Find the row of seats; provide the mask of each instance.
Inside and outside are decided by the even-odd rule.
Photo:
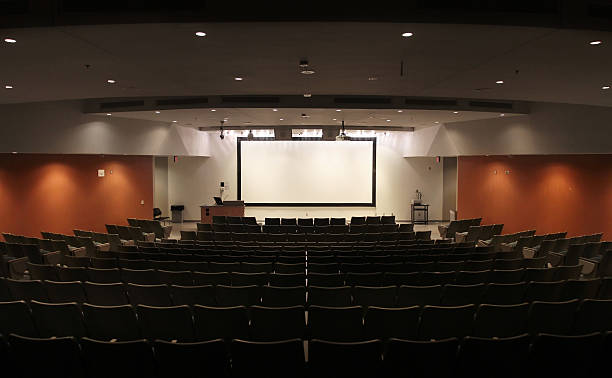
[[[346,218],[335,217],[329,218],[318,217],[316,218],[280,218],[266,217],[264,220],[264,225],[291,225],[312,226],[343,225],[347,224]],[[388,216],[352,216],[350,222],[351,225],[367,224],[395,224],[395,216],[392,215]],[[216,215],[212,217],[212,224],[242,224],[253,225],[258,224],[255,217],[223,216]],[[198,223],[198,227],[206,225],[207,224]]]
[[[28,304],[22,301],[0,302],[3,320],[0,329],[5,334],[17,334],[30,337],[88,337],[103,341],[117,340],[122,341],[143,339],[188,342],[237,338],[258,341],[274,341],[290,339],[319,339],[344,342],[396,338],[415,340],[437,340],[453,337],[511,337],[523,334],[555,333],[565,335],[612,331],[612,319],[608,316],[612,308],[612,300],[575,300],[563,302],[537,302],[512,305],[496,305],[488,304],[445,307],[435,306],[391,308],[371,307],[365,311],[359,306],[336,307],[310,306],[306,315],[304,306],[279,307],[245,306],[221,307],[195,306],[155,306],[137,305],[99,306],[86,303],[80,306],[75,303],[56,304],[32,301]]]
[[[449,306],[469,304],[513,304],[536,301],[557,301],[577,299],[612,299],[612,279],[598,280],[572,280],[552,282],[537,282],[510,284],[492,284],[412,286],[407,285],[374,287],[370,286],[319,286],[299,284],[292,286],[231,286],[224,284],[179,285],[175,284],[168,285],[164,284],[148,285],[116,282],[112,283],[37,281],[21,281],[6,279],[0,282],[0,300],[30,300],[49,301],[54,303],[71,302],[105,305],[141,304],[159,306],[194,304],[222,306],[243,305],[247,306],[263,304],[268,306],[316,305],[338,307],[354,305],[365,306],[398,307],[417,305],[445,305]]]
[[[300,339],[271,342],[256,342],[235,339],[228,343],[221,340],[193,343],[175,343],[159,340],[150,343],[144,340],[124,342],[107,342],[83,338],[79,340],[70,337],[41,339],[10,335],[6,344],[2,341],[0,357],[8,376],[20,375],[29,377],[60,376],[68,378],[121,376],[128,377],[165,377],[198,376],[247,378],[252,377],[300,377],[367,378],[377,376],[401,377],[480,378],[488,377],[507,378],[520,376],[535,377],[549,376],[594,377],[605,377],[609,371],[607,356],[612,355],[612,333],[571,336],[542,334],[533,340],[528,334],[509,338],[489,338],[467,337],[460,341],[455,338],[432,341],[415,341],[392,339],[385,343],[377,340],[343,343],[314,340],[304,344]],[[33,355],[37,356],[36,363],[31,363]],[[9,362],[9,352],[15,359]]]
[[[355,226],[346,231],[347,226],[330,226],[324,231],[317,228],[309,229],[305,227],[281,226],[263,226],[260,232],[258,226],[224,226],[223,230],[219,229],[211,231],[181,231],[181,240],[204,241],[235,241],[252,242],[256,241],[263,242],[283,242],[288,241],[317,243],[315,242],[366,241],[388,241],[431,240],[431,231],[401,231],[393,226],[374,226]]]

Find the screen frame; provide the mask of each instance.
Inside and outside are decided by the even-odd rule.
[[[319,203],[313,202],[297,203],[245,202],[245,206],[260,207],[376,207],[376,158],[377,154],[376,149],[377,141],[376,137],[365,137],[363,138],[353,138],[347,141],[340,141],[337,143],[349,143],[353,141],[368,141],[372,142],[372,186],[371,193],[372,195],[371,202],[361,203]],[[249,139],[245,137],[237,137],[237,200],[242,200],[241,163],[241,143],[244,141],[252,142],[261,141],[276,141],[275,138],[262,137]],[[304,141],[324,141],[320,138],[291,138],[293,139],[278,141],[281,142]]]

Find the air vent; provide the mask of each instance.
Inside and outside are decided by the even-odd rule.
[[[222,96],[222,102],[227,103],[280,103],[280,97],[266,96]]]
[[[140,100],[141,101],[133,101],[113,102],[101,103],[100,105],[100,109],[119,108],[133,107],[137,107],[144,106],[144,101]]]
[[[200,97],[198,98],[176,98],[157,100],[156,102],[158,106],[178,106],[185,105],[204,104],[208,104],[208,98],[204,97]]]
[[[413,99],[409,98],[405,100],[405,105],[418,106],[432,106],[443,107],[456,106],[458,101],[454,100],[432,99]]]
[[[391,104],[391,99],[386,97],[337,97],[333,100],[337,104]]]
[[[506,109],[512,109],[513,107],[513,103],[492,102],[486,101],[471,101],[470,100],[469,105],[475,107],[491,108]]]

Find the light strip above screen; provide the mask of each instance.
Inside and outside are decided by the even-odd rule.
[[[265,138],[249,140],[245,138],[238,138],[237,153],[237,174],[238,200],[243,200],[247,206],[294,207],[376,207],[376,138],[361,138],[350,141],[297,140],[277,141]]]

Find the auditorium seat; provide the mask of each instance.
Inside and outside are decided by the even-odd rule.
[[[116,283],[121,282],[121,273],[118,268],[108,269],[104,269],[88,268],[87,270],[88,280],[86,280],[90,282],[103,284],[106,283]]]
[[[555,275],[553,279],[557,281],[562,280],[567,280],[572,279],[576,280],[580,278],[580,276],[582,269],[582,265],[576,265],[570,266],[560,265],[556,266]]]
[[[140,340],[142,336],[135,312],[130,305],[114,306],[99,306],[88,304],[83,304],[82,309],[88,337],[98,340],[106,340],[104,341],[117,340],[123,341],[130,340]]]
[[[352,290],[352,295],[355,303],[353,304],[366,307],[373,306],[389,308],[395,306],[397,287],[395,286],[376,287],[360,286],[354,286]]]
[[[528,322],[528,332],[534,336],[540,333],[544,333],[564,335],[570,334],[574,321],[575,314],[579,304],[580,303],[578,299],[562,302],[551,302],[533,301],[530,306]]]
[[[485,259],[487,260],[469,260],[465,262],[462,270],[465,271],[471,272],[488,271],[492,269],[494,264],[494,260],[490,259]]]
[[[81,282],[77,281],[69,282],[64,282],[44,281],[44,286],[46,290],[49,302],[52,303],[59,303],[74,302],[81,304],[87,301],[84,289]]]
[[[474,271],[466,271],[465,270],[457,272],[455,282],[458,285],[470,285],[477,284],[485,282],[488,282],[488,278],[490,274],[490,270]]]
[[[284,274],[278,273],[273,273],[269,275],[269,280],[270,286],[285,287],[304,286],[306,282],[306,274],[302,273]]]
[[[598,298],[603,299],[612,299],[612,277],[603,277],[601,281],[600,289],[598,294]]]
[[[27,261],[26,266],[31,280],[44,280],[59,281],[58,270],[57,266],[51,265],[35,264]]]
[[[528,303],[512,305],[501,305],[483,304],[479,306],[475,314],[472,332],[472,336],[489,338],[494,337],[513,337],[525,333],[527,329],[527,324],[529,305]]]
[[[358,217],[356,216],[352,216],[350,222],[351,227],[354,225],[365,225],[366,223],[366,217],[362,216]]]
[[[184,343],[178,342],[171,342],[160,340],[156,340],[153,345],[157,370],[157,377],[162,378],[171,378],[180,377],[199,376],[222,377],[226,375],[229,367],[228,355],[226,345],[222,340],[218,339],[209,341]]]
[[[519,283],[494,283],[488,284],[483,298],[482,303],[504,305],[518,304],[523,302],[525,294],[527,288],[527,284],[523,282]]]
[[[212,306],[216,305],[216,295],[214,286],[210,285],[191,286],[171,285],[170,289],[173,305],[193,305],[198,304],[206,306]]]
[[[39,336],[37,331],[29,308],[25,301],[19,300],[21,301],[0,302],[0,335],[8,335],[12,333],[24,336],[33,337],[37,337]]]
[[[363,332],[362,311],[361,307],[357,306],[337,307],[327,307],[314,305],[309,307],[308,316],[308,328],[310,338],[331,341],[341,341],[343,342],[363,340],[364,336]]]
[[[412,339],[416,339],[418,335],[419,318],[421,310],[418,306],[391,308],[387,308],[371,306],[367,309],[364,319],[364,337],[367,339],[382,339],[386,340],[390,338]]]
[[[309,358],[310,376],[316,377],[358,378],[375,376],[380,372],[382,364],[381,358],[382,354],[382,347],[380,341],[375,340],[359,342],[333,342],[318,340],[313,340],[309,346]]]
[[[472,324],[476,308],[472,303],[471,305],[446,307],[434,306],[424,306],[422,312],[419,330],[419,340],[440,340],[453,337],[461,338],[470,334],[472,330]]]
[[[441,285],[427,286],[413,286],[401,285],[397,291],[397,306],[402,307],[432,305],[439,305],[442,296],[443,288]]]
[[[16,280],[7,278],[3,280],[6,284],[12,297],[16,300],[23,300],[28,302],[31,300],[35,300],[44,302],[48,302],[47,294],[45,290],[41,281],[37,280]]]
[[[403,285],[412,286],[416,286],[420,285],[420,272],[402,273],[389,272],[384,274],[383,279],[383,285],[394,285],[398,286]]]
[[[336,218],[332,217],[331,219],[330,217],[330,225],[346,225],[346,218]]]
[[[247,309],[243,306],[225,307],[212,307],[197,305],[192,306],[194,319],[196,340],[203,341],[219,339],[241,339],[246,340],[249,336],[249,321]]]
[[[273,265],[273,269],[275,273],[286,274],[305,273],[306,265],[302,263],[289,264],[277,263]]]
[[[327,274],[323,274],[311,273],[309,270],[307,277],[308,282],[308,286],[327,287],[339,287],[344,285],[344,276],[338,273]]]
[[[220,285],[224,285],[228,286],[231,285],[231,275],[227,272],[206,273],[200,272],[193,272],[193,276],[195,285],[214,285],[212,286]]]
[[[304,339],[306,327],[304,310],[304,306],[278,307],[251,306],[250,310],[250,318],[251,322],[250,333],[251,340],[258,341],[278,341],[292,339]]]
[[[308,291],[308,305],[310,306],[314,305],[318,306],[335,307],[344,307],[352,305],[351,298],[351,287],[347,286],[335,287],[327,287],[309,286]]]
[[[468,285],[446,285],[442,295],[441,304],[445,306],[461,306],[471,304],[478,304],[482,303],[485,293],[487,289],[487,285],[483,283],[478,284]]]
[[[166,306],[172,306],[172,301],[170,297],[170,291],[167,285],[163,284],[159,285],[148,285],[130,284],[132,283],[126,285],[127,292],[130,302],[133,306],[140,305],[157,306],[161,307]]]
[[[11,348],[11,365],[15,366],[12,370],[10,366],[3,366],[3,373],[9,376],[9,371],[14,370],[16,376],[21,377],[54,377],[77,378],[83,377],[84,372],[79,345],[74,337],[61,337],[39,338],[28,337],[21,335],[12,334],[7,338]]]
[[[271,273],[274,269],[274,264],[272,263],[250,263],[242,262],[240,266],[240,271],[243,273]]]
[[[133,377],[137,376],[150,377],[154,377],[156,372],[155,365],[155,361],[152,347],[145,340],[123,341],[111,342],[94,340],[89,338],[83,338],[81,341],[82,352],[85,366],[86,376],[94,378],[106,378],[119,375],[125,377]]]
[[[193,277],[191,271],[173,271],[157,270],[158,280],[160,283],[170,285],[179,285],[188,286],[193,285]]]
[[[533,343],[531,353],[531,363],[530,372],[533,377],[593,377],[597,359],[600,358],[599,352],[602,339],[601,333],[592,333],[590,334],[572,336],[544,334],[539,334]]]
[[[488,378],[492,377],[501,378],[511,378],[528,375],[529,369],[529,357],[530,337],[526,334],[505,338],[484,338],[469,336],[465,337],[462,341],[459,350],[456,373],[454,376],[464,378]]]
[[[348,272],[345,277],[345,281],[347,286],[364,286],[375,287],[383,285],[383,272],[369,273],[364,273]]]
[[[34,323],[38,331],[39,336],[44,338],[57,337],[63,337],[70,336],[78,338],[86,336],[86,332],[82,314],[79,306],[75,303],[64,303],[58,304],[44,303],[31,300],[30,307]]]
[[[137,305],[137,314],[143,337],[151,341],[156,340],[161,340],[179,342],[192,342],[195,338],[194,328],[191,311],[189,306],[180,306],[158,307],[142,305]]]
[[[261,302],[260,297],[260,288],[254,285],[246,286],[234,286],[216,285],[216,300],[218,305],[227,307],[236,306],[249,306],[258,304]]]
[[[576,314],[573,333],[579,335],[594,332],[599,332],[612,331],[612,300],[603,300],[585,299],[580,305]]]
[[[560,301],[563,288],[565,281],[552,281],[550,282],[529,282],[525,293],[524,302],[541,301],[546,301],[551,302]]]
[[[211,262],[208,264],[209,272],[213,273],[228,272],[240,272],[240,263],[227,263]]]
[[[452,377],[456,365],[457,353],[459,342],[458,338],[446,338],[446,339],[418,341],[395,339],[390,339],[387,345],[387,349],[384,359],[384,370],[385,376],[392,377],[425,377],[448,378]]]
[[[301,306],[305,306],[306,302],[306,287],[303,285],[305,280],[302,280],[302,286],[296,286],[292,287],[288,286],[280,287],[272,286],[266,286],[262,288],[262,305],[268,307],[280,307]]]
[[[455,272],[422,272],[420,279],[420,284],[425,286],[442,285],[450,284],[454,282],[455,276]]]
[[[124,285],[121,283],[115,283],[101,284],[89,282],[86,282],[82,284],[86,294],[88,303],[100,306],[116,306],[129,304]]]
[[[557,269],[555,268],[526,268],[525,271],[524,281],[529,282],[533,281],[542,282],[552,282]]]
[[[136,284],[143,285],[155,285],[160,283],[157,273],[152,269],[146,269],[140,270],[121,268],[121,277],[123,282],[126,283]]]
[[[593,299],[597,298],[599,287],[601,281],[597,277],[592,279],[580,280],[570,279],[566,281],[561,292],[561,300],[568,300],[576,298],[583,299]]]
[[[305,365],[304,352],[304,346],[301,340],[297,339],[270,342],[260,342],[240,340],[232,340],[230,348],[232,359],[232,371],[231,376],[238,378],[263,377],[275,378],[294,377],[304,377],[304,369]]]
[[[238,273],[232,272],[230,274],[231,278],[231,282],[233,286],[252,286],[250,285],[260,286],[267,285],[268,281],[268,273]]]

